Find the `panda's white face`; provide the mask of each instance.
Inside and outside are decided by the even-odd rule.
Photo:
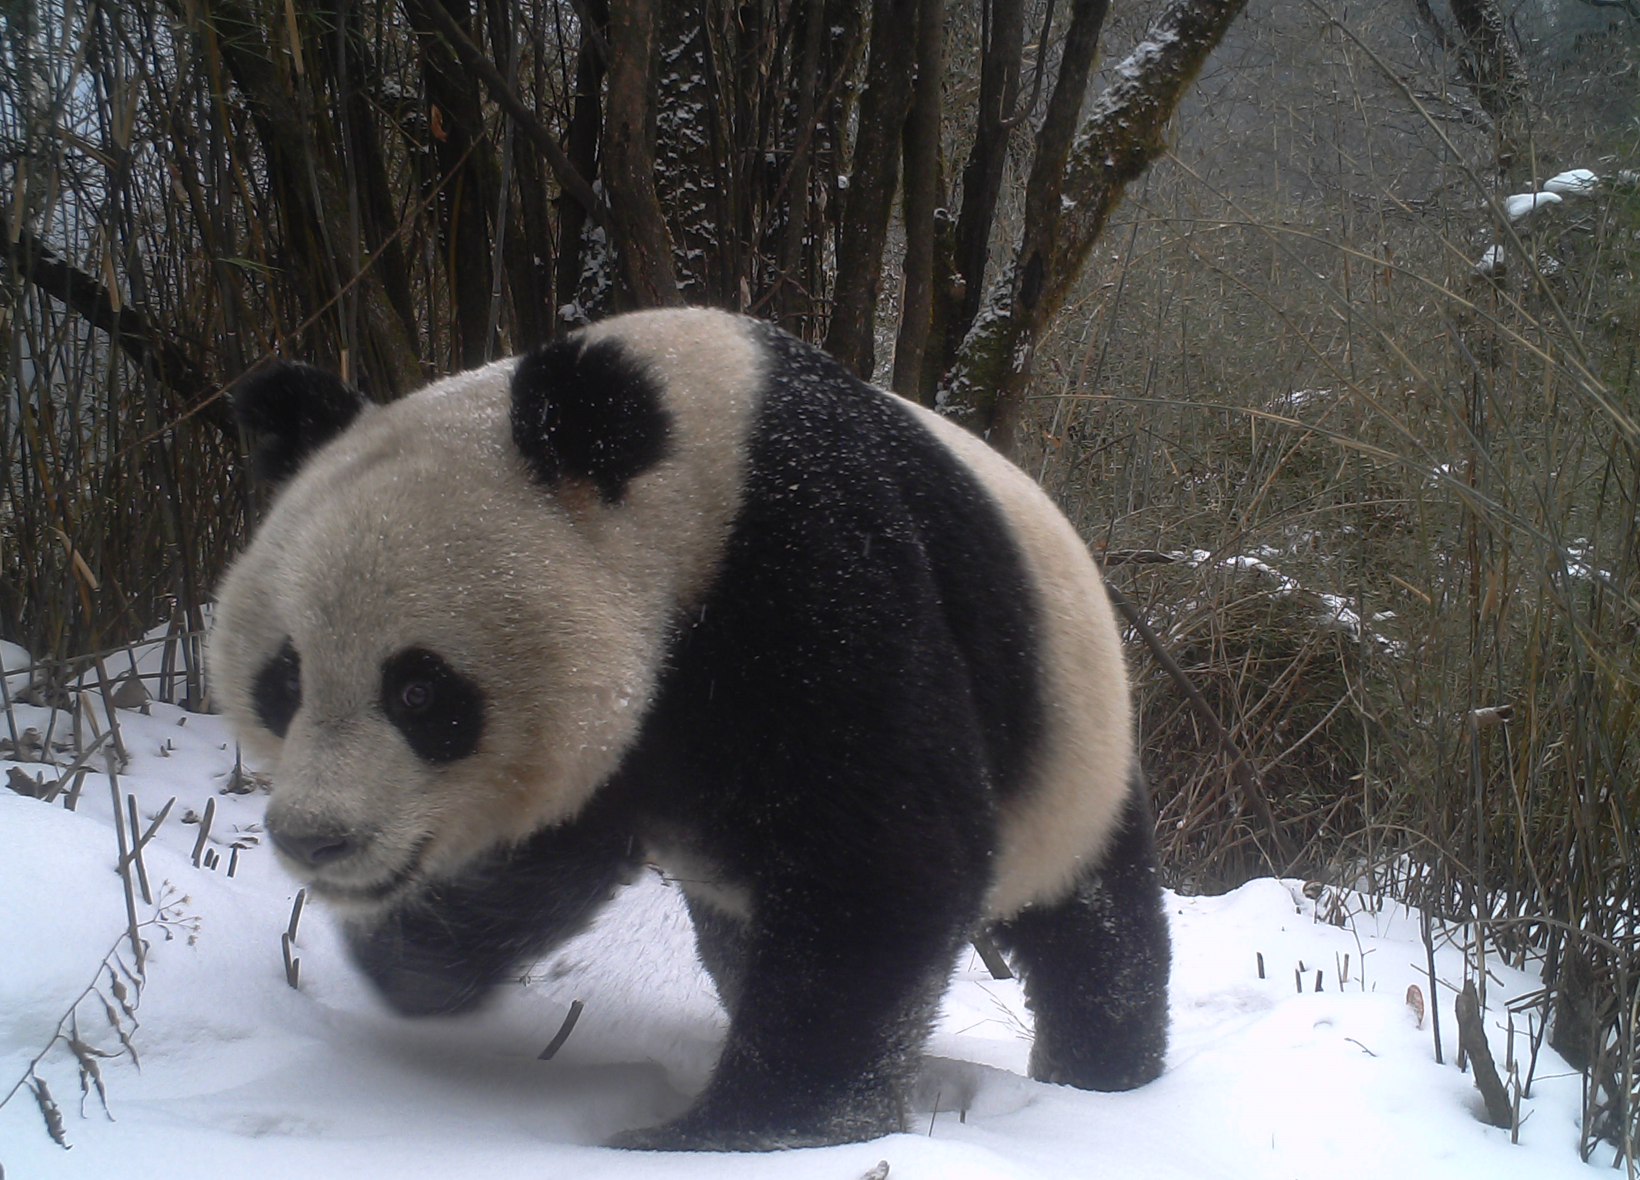
[[[646,699],[648,668],[627,637],[644,635],[651,606],[629,578],[614,576],[567,510],[521,478],[506,442],[506,366],[498,366],[368,415],[314,459],[281,495],[257,538],[223,585],[211,656],[216,692],[245,741],[277,765],[268,819],[292,868],[333,901],[366,906],[386,902],[421,879],[449,871],[496,842],[523,837],[542,823],[572,813],[608,771],[632,724],[619,702]]]
[[[667,627],[713,565],[735,507],[741,428],[718,414],[709,431],[689,410],[688,389],[727,382],[746,390],[756,381],[755,359],[739,337],[679,342],[686,321],[644,351],[688,348],[713,366],[671,389],[679,455],[635,479],[620,504],[601,503],[595,487],[571,480],[549,490],[532,481],[509,431],[511,360],[449,379],[387,407],[368,411],[300,468],[221,587],[209,654],[213,693],[249,750],[270,762],[275,782],[266,820],[287,865],[319,895],[354,913],[385,906],[491,848],[575,815],[629,748],[651,694]],[[693,328],[724,333],[715,318]]]

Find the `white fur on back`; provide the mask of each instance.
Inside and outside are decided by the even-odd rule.
[[[921,407],[912,406],[919,419],[976,474],[999,503],[1023,551],[1038,596],[1041,697],[1045,709],[1042,744],[1033,763],[1033,782],[1003,806],[1001,837],[988,908],[991,917],[1009,917],[1027,904],[1052,902],[1063,896],[1083,869],[1097,863],[1126,806],[1136,752],[1130,699],[1118,628],[1098,568],[1074,528],[1035,482],[970,432]]]

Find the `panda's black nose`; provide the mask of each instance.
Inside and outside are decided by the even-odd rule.
[[[332,830],[308,833],[292,833],[269,824],[269,833],[276,847],[292,859],[308,867],[316,869],[350,856],[358,846],[356,841],[345,832]]]

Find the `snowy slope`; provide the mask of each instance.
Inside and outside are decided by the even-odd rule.
[[[233,767],[232,745],[219,720],[155,703],[149,716],[121,713],[132,762],[118,784],[138,797],[144,827],[173,794],[179,800],[144,855],[150,878],[168,923],[143,929],[152,946],[133,1039],[142,1069],[123,1056],[101,1061],[112,1120],[91,1094],[82,1115],[76,1062],[61,1043],[37,1067],[62,1109],[70,1151],[53,1144],[30,1091],[20,1089],[0,1111],[0,1160],[6,1178],[347,1176],[355,1180],[482,1176],[859,1178],[885,1159],[895,1180],[923,1177],[1422,1177],[1542,1180],[1594,1174],[1576,1158],[1579,1079],[1545,1046],[1518,1145],[1474,1118],[1482,1105],[1469,1077],[1456,1069],[1450,986],[1441,987],[1444,1067],[1403,999],[1409,982],[1427,986],[1416,915],[1394,906],[1374,915],[1353,895],[1344,929],[1322,922],[1295,882],[1257,881],[1224,898],[1168,898],[1174,926],[1173,1039],[1166,1076],[1137,1093],[1096,1095],[1025,1080],[1029,1021],[1014,983],[992,981],[976,960],[959,964],[943,1012],[912,1132],[867,1144],[757,1156],[661,1156],[615,1152],[596,1146],[608,1134],[676,1114],[707,1075],[725,1024],[709,981],[696,966],[678,893],[653,874],[626,890],[592,931],[548,957],[481,1015],[412,1023],[385,1014],[349,968],[323,911],[310,909],[299,924],[300,989],[287,986],[280,945],[296,889],[256,838],[264,795],[221,795]],[[76,813],[4,790],[0,797],[0,1098],[21,1077],[80,992],[98,978],[111,999],[104,959],[126,926],[107,776],[89,775]],[[1504,1061],[1503,1002],[1538,986],[1530,976],[1496,966],[1487,1021],[1496,1057]],[[106,1051],[120,1047],[95,993],[77,1007],[81,1039]],[[180,819],[217,800],[210,844],[223,855],[214,872],[190,861],[198,828]],[[575,998],[586,1003],[581,1021],[553,1061],[536,1061]],[[1441,950],[1442,979],[1461,983],[1459,951]],[[46,730],[47,712],[19,706],[19,718]],[[244,844],[234,878],[225,875],[233,841]]]

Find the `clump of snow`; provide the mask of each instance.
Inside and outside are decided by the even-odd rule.
[[[1168,555],[1174,560],[1195,567],[1210,566],[1214,568],[1249,571],[1271,579],[1271,594],[1281,597],[1295,597],[1312,601],[1316,607],[1315,623],[1319,628],[1342,631],[1352,639],[1359,640],[1361,636],[1361,618],[1348,598],[1335,594],[1312,591],[1267,562],[1266,557],[1281,556],[1280,552],[1269,546],[1260,546],[1254,554],[1232,555],[1215,559],[1215,555],[1206,550],[1176,551]],[[1404,650],[1404,645],[1388,636],[1376,633],[1376,624],[1392,622],[1396,617],[1393,612],[1375,612],[1371,619],[1375,629],[1372,638],[1385,654],[1398,657]]]
[[[4,676],[7,693],[14,698],[26,690],[30,682],[29,670],[33,661],[29,651],[15,644],[0,640],[0,671]]]
[[[1283,408],[1296,409],[1312,403],[1335,396],[1337,391],[1332,388],[1308,388],[1291,390],[1277,396],[1271,403],[1273,408]]]
[[[1563,198],[1556,192],[1517,193],[1505,198],[1504,209],[1507,218],[1512,222],[1523,220],[1529,217],[1540,209],[1560,204]]]
[[[1580,537],[1568,540],[1563,547],[1562,554],[1567,574],[1572,577],[1582,580],[1593,580],[1609,582],[1613,579],[1611,573],[1592,564],[1594,547],[1588,539]]]
[[[1579,168],[1560,173],[1544,182],[1543,189],[1545,193],[1561,195],[1585,195],[1594,191],[1599,185],[1599,177],[1591,170]]]
[[[1503,248],[1499,245],[1493,245],[1483,252],[1472,268],[1472,274],[1483,277],[1494,277],[1506,273],[1506,258]]]
[[[1433,997],[1416,912],[1329,889],[1313,900],[1297,881],[1258,880],[1222,897],[1166,896],[1174,941],[1171,1044],[1165,1076],[1136,1092],[1100,1095],[1027,1080],[1030,1018],[1017,981],[994,981],[970,952],[957,962],[911,1106],[913,1131],[867,1144],[749,1156],[619,1154],[597,1146],[607,1135],[681,1112],[708,1076],[727,1023],[694,956],[688,921],[677,888],[651,873],[624,891],[589,932],[544,958],[476,1016],[419,1022],[388,1016],[349,965],[328,914],[308,907],[297,931],[300,990],[287,986],[279,945],[297,891],[259,840],[263,796],[224,794],[235,753],[222,721],[155,702],[120,716],[131,758],[118,789],[137,795],[143,826],[173,794],[179,802],[144,853],[149,878],[185,916],[171,941],[154,925],[134,1040],[143,1068],[121,1055],[101,1060],[112,1119],[91,1099],[80,1112],[77,1065],[60,1044],[36,1066],[62,1106],[70,1152],[53,1144],[27,1089],[0,1109],[0,1160],[10,1176],[273,1179],[297,1175],[458,1180],[499,1175],[855,1180],[886,1159],[892,1180],[948,1178],[1393,1176],[1400,1180],[1553,1180],[1597,1174],[1578,1161],[1580,1079],[1545,1045],[1522,1113],[1521,1144],[1480,1122],[1472,1079],[1454,1066],[1453,991],[1465,979],[1461,928],[1439,939]],[[126,924],[107,775],[91,773],[76,812],[0,790],[0,1096],[20,1077],[122,939]],[[1517,1005],[1515,1061],[1530,1056],[1523,1037],[1539,980],[1491,958],[1486,1030],[1499,1063],[1507,1053],[1506,1008]],[[236,875],[192,864],[197,828],[178,819],[215,800],[212,845],[241,845]],[[79,1036],[101,1050],[121,1050],[94,992],[77,1007]],[[1445,1065],[1435,1064],[1430,1032],[1404,1001],[1409,983],[1440,1008]],[[553,1061],[536,1060],[576,998],[586,1011]]]

